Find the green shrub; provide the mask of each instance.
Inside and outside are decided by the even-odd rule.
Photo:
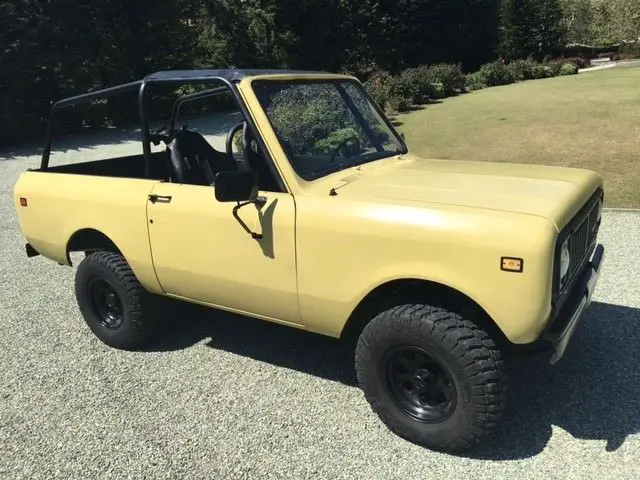
[[[537,63],[532,73],[533,77],[533,79],[541,79],[548,78],[552,76],[553,76],[553,70],[549,67],[545,65]]]
[[[385,71],[377,71],[371,75],[364,85],[369,94],[380,107],[382,109],[388,113],[396,113],[406,111],[412,104],[414,99],[417,95],[417,86],[412,82],[413,76],[409,74],[401,74],[397,76],[393,76],[389,73]]]
[[[428,67],[424,66],[419,66],[421,67],[410,68],[402,72],[401,76],[404,77],[405,81],[411,83],[412,99],[414,103],[423,103],[427,98],[431,98],[433,95],[433,87],[431,78],[428,73]]]
[[[478,73],[483,77],[484,83],[488,86],[494,86],[510,84],[516,81],[511,70],[507,66],[507,65],[500,61],[496,61],[482,65]]]
[[[430,84],[442,84],[446,96],[451,96],[463,90],[465,86],[465,76],[460,65],[448,64],[442,63],[427,67],[425,74],[427,75]]]
[[[415,103],[421,103],[430,98],[435,99],[453,95],[463,90],[465,86],[465,77],[459,65],[443,64],[437,64],[432,66],[423,65],[405,70],[401,73],[399,82],[394,89],[394,96],[401,98],[410,98]]]
[[[640,58],[640,42],[631,43],[623,44],[620,48],[620,54],[623,54],[627,56],[627,58]]]
[[[549,68],[551,72],[550,76],[555,77],[555,76],[559,76],[561,72],[562,66],[564,62],[560,60],[553,60],[544,63],[545,67],[549,67]]]
[[[559,74],[559,69],[554,66],[550,64],[544,64],[546,65],[542,65],[542,69],[543,75],[544,76],[540,78],[548,78],[556,76]]]
[[[373,73],[364,84],[365,88],[376,103],[384,110],[389,102],[391,97],[393,78],[390,73],[381,70]]]
[[[411,107],[411,102],[409,98],[398,96],[394,96],[392,95],[389,100],[387,104],[385,109],[385,113],[389,115],[394,115],[401,112],[407,111]]]
[[[573,63],[564,63],[563,65],[562,63],[560,70],[559,75],[563,76],[570,75],[578,74],[579,70],[578,66],[577,66]]]
[[[616,54],[610,59],[613,61],[620,61],[636,59],[637,57],[636,55],[629,53],[618,53],[620,54]]]
[[[435,83],[431,85],[431,98],[434,99],[442,99],[447,97],[447,92],[445,87],[444,84],[440,83]]]
[[[563,63],[571,63],[578,67],[578,69],[590,68],[591,64],[591,60],[589,58],[585,57],[576,56],[574,57],[562,58],[559,60]]]
[[[421,103],[428,94],[428,85],[423,84],[423,79],[417,69],[408,69],[401,72],[399,76],[392,81],[392,96],[396,96],[411,99],[411,103]]]
[[[357,130],[353,128],[348,127],[338,130],[332,131],[327,137],[316,142],[310,150],[312,154],[328,154],[334,152],[337,147],[350,139],[357,138],[361,138],[359,135]]]
[[[466,89],[469,91],[480,90],[488,87],[485,76],[480,72],[474,72],[466,75]]]
[[[540,78],[540,64],[531,58],[525,59],[515,60],[506,65],[515,82]]]
[[[346,108],[338,92],[332,88],[328,88],[324,85],[310,85],[291,87],[278,92],[273,98],[270,108],[270,116],[277,132],[287,139],[292,150],[298,154],[312,152],[315,148],[319,138],[327,138],[331,132],[353,126],[352,116]]]

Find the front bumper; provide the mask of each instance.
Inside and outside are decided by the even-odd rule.
[[[545,335],[545,339],[551,342],[554,352],[550,360],[550,364],[556,364],[564,355],[568,345],[586,309],[590,306],[593,293],[598,280],[605,250],[603,245],[598,244],[595,249],[590,260],[585,267],[568,298],[559,311],[554,315],[549,328]]]

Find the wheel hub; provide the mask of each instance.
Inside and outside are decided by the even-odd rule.
[[[444,421],[452,414],[456,404],[456,388],[448,372],[441,363],[436,360],[424,350],[418,347],[404,347],[393,350],[388,357],[386,366],[388,387],[397,406],[409,415],[417,420],[430,423],[434,423]]]
[[[420,389],[424,389],[427,384],[435,377],[431,372],[426,369],[417,369],[413,379],[412,383],[414,387]]]
[[[116,329],[120,327],[124,321],[123,308],[122,303],[114,287],[107,281],[100,279],[92,283],[91,290],[91,303],[94,310],[99,319],[102,326],[109,329]]]

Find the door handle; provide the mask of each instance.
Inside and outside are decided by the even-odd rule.
[[[167,196],[152,194],[151,193],[148,197],[151,202],[155,204],[157,202],[166,203],[170,203],[172,198],[171,196]]]

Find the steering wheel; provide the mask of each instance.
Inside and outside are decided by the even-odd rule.
[[[152,143],[157,146],[162,141],[166,143],[169,139],[168,131],[166,126],[163,126],[149,133],[149,138]]]
[[[226,142],[226,152],[229,157],[235,161],[233,154],[233,139],[236,133],[241,129],[243,129],[243,134],[241,138],[241,146],[244,155],[247,149],[246,138],[246,132],[247,126],[245,121],[239,123],[230,129],[227,135]]]
[[[339,152],[348,142],[354,140],[357,144],[357,148],[359,152],[361,149],[361,144],[359,138],[356,136],[351,136],[340,142],[333,152],[331,156],[329,161],[330,163],[334,161],[336,156]]]

